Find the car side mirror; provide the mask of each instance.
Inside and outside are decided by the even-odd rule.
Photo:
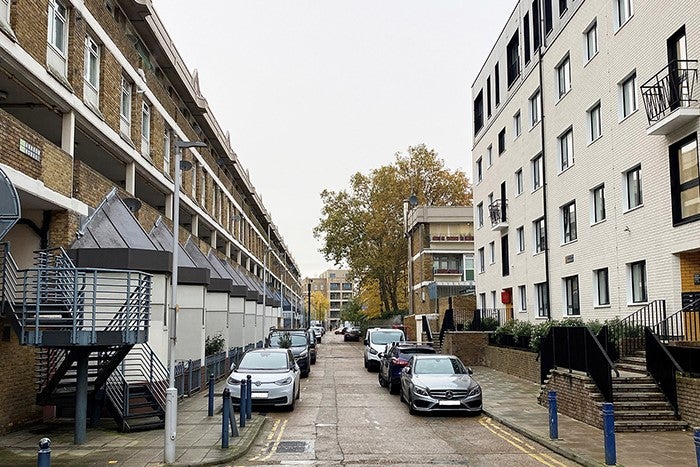
[[[383,358],[385,354],[381,352],[378,354],[378,358]]]
[[[473,374],[473,370],[469,367],[467,369],[468,374],[471,375]]]
[[[406,375],[407,373],[407,375],[411,373],[411,369],[410,367],[406,367],[402,370]]]
[[[364,339],[363,343],[365,344],[363,345],[368,345],[368,340],[366,339]]]
[[[230,371],[234,371],[236,369],[236,365],[235,362],[232,362],[230,366]]]

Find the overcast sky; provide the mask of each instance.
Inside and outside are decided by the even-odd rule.
[[[321,245],[311,234],[320,217],[320,193],[324,188],[335,191],[347,188],[350,175],[392,163],[395,153],[422,142],[437,151],[450,170],[464,169],[471,180],[471,110],[470,87],[517,1],[513,0],[224,0],[154,0],[155,8],[189,69],[198,69],[201,91],[223,130],[230,131],[233,148],[245,168],[304,277],[313,277],[335,265],[326,262],[318,251]]]

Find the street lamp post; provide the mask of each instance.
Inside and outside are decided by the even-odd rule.
[[[308,302],[307,315],[307,324],[306,322],[307,327],[310,327],[311,323],[311,281],[312,283],[311,279],[307,285]]]
[[[409,314],[414,314],[413,303],[413,282],[412,259],[412,240],[409,229],[408,222],[408,215],[411,209],[415,208],[418,202],[416,195],[412,195],[407,199],[405,199],[403,203],[404,207],[404,234],[407,239],[407,263],[408,269],[407,274],[409,309]]]
[[[175,141],[175,149],[174,193],[173,198],[173,242],[171,284],[171,306],[169,310],[168,333],[168,357],[169,383],[166,394],[164,458],[165,463],[170,464],[175,463],[177,412],[177,390],[175,386],[175,357],[177,312],[178,308],[177,299],[179,236],[180,170],[190,170],[192,166],[191,162],[181,160],[182,148],[206,147],[205,142]]]

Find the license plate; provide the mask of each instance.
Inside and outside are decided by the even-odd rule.
[[[252,392],[251,394],[251,398],[254,399],[264,399],[268,397],[268,392]]]
[[[439,405],[446,406],[458,406],[460,405],[460,401],[454,400],[440,400],[439,403]]]

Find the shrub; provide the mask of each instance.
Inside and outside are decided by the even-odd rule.
[[[207,356],[215,354],[223,351],[225,346],[225,339],[221,332],[212,337],[208,335],[205,340],[205,355]]]
[[[484,331],[495,331],[499,326],[499,320],[495,318],[491,317],[486,317],[481,319],[481,330]]]

